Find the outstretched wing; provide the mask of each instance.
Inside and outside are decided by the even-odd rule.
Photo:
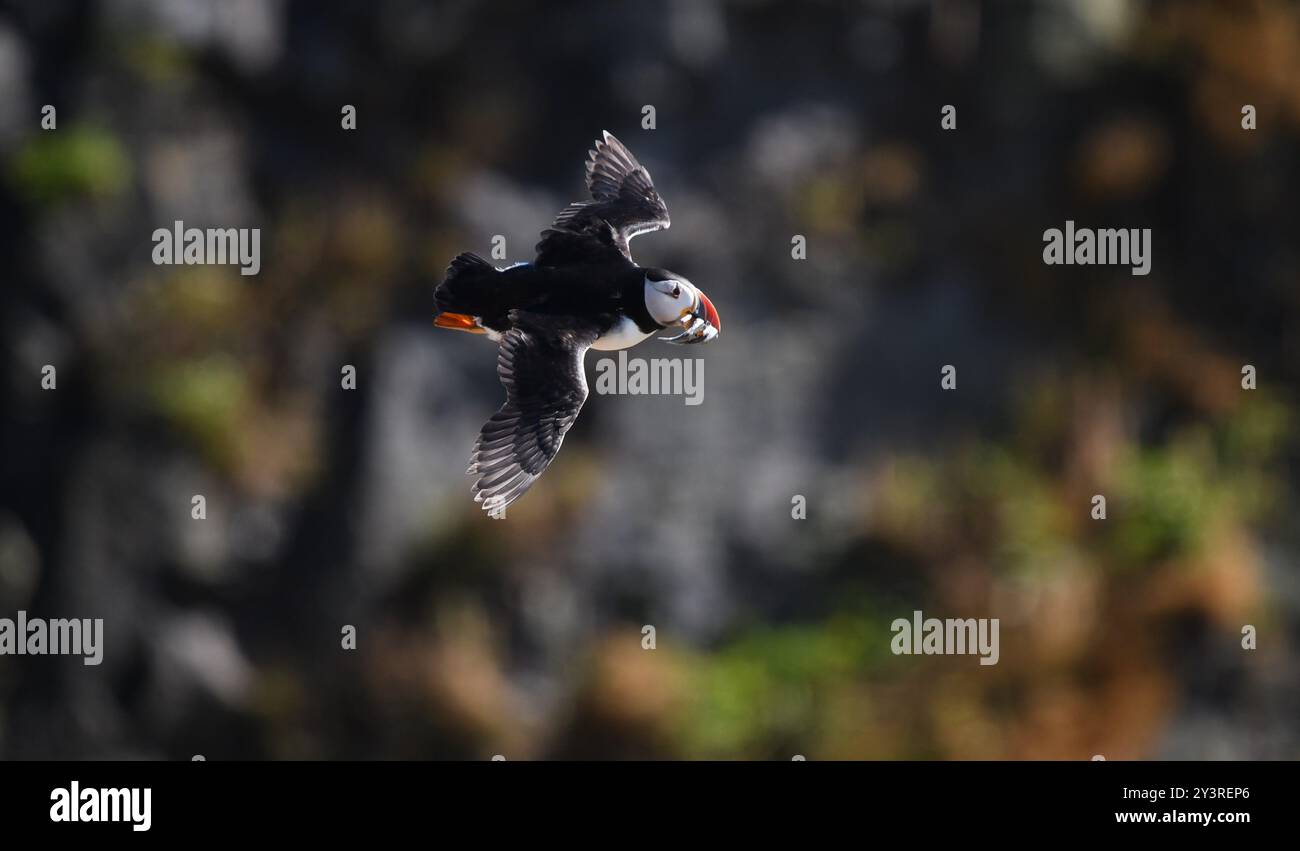
[[[530,488],[559,451],[565,434],[575,421],[588,393],[583,367],[584,354],[601,333],[594,323],[579,319],[511,311],[512,328],[500,341],[497,371],[508,396],[505,403],[482,428],[467,473],[479,476],[473,486],[474,498],[486,511],[494,512],[506,507]]]
[[[614,248],[630,262],[629,240],[639,234],[669,227],[671,223],[667,208],[659,196],[647,171],[618,139],[606,131],[589,154],[586,181],[593,200],[576,202],[562,210],[537,247],[539,265],[563,265],[579,256],[590,263],[593,253],[598,257]]]

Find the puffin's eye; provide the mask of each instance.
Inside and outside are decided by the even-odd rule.
[[[680,285],[676,284],[673,287],[671,295],[675,299],[680,296],[681,289]]]

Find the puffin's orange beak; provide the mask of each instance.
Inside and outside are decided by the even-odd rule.
[[[716,331],[720,332],[720,318],[718,312],[709,298],[701,291],[700,296],[705,315],[704,318]]]

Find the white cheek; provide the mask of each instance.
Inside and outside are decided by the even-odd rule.
[[[689,307],[690,301],[683,296],[676,299],[669,295],[652,290],[647,302],[647,308],[653,318],[662,324],[671,324],[679,320],[682,310]]]
[[[662,321],[663,308],[662,303],[663,295],[654,290],[648,290],[646,294],[646,307],[652,318],[658,321]]]

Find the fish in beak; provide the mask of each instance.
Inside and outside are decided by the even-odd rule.
[[[684,330],[675,336],[658,338],[664,341],[679,345],[694,344],[711,341],[720,335],[720,318],[712,302],[701,292],[697,290],[697,298],[691,310],[685,313],[679,323]]]

